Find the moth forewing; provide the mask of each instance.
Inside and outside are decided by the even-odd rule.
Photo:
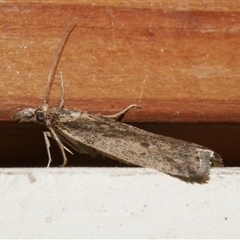
[[[81,153],[87,153],[93,156],[99,154],[119,161],[136,165],[155,169],[173,175],[189,178],[203,178],[208,176],[211,163],[211,159],[216,158],[220,166],[221,164],[221,159],[218,154],[199,145],[172,138],[154,134],[114,120],[74,109],[49,109],[48,118],[51,119],[51,125],[57,135],[62,142]]]

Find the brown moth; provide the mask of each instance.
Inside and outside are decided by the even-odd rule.
[[[214,166],[222,166],[222,159],[217,153],[200,145],[151,133],[123,123],[113,120],[118,116],[123,114],[131,108],[138,106],[133,104],[117,114],[106,116],[91,114],[85,111],[74,109],[63,108],[64,102],[64,90],[62,74],[60,74],[61,78],[62,97],[58,108],[48,106],[47,101],[50,85],[53,80],[57,65],[62,51],[71,32],[76,25],[76,19],[74,19],[66,29],[58,47],[49,74],[43,104],[39,107],[30,107],[16,113],[14,117],[22,122],[34,122],[46,125],[50,132],[44,132],[44,136],[46,144],[49,161],[47,166],[50,166],[51,161],[50,148],[48,137],[55,139],[60,149],[63,156],[63,167],[67,164],[66,150],[70,152],[64,145],[64,144],[80,153],[85,153],[95,157],[98,154],[126,163],[140,166],[155,169],[168,174],[188,179],[204,179],[208,178],[211,165]]]

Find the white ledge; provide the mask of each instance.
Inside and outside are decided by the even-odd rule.
[[[206,184],[188,183],[154,170],[138,168],[17,168],[0,169],[0,238],[240,238],[240,230],[239,226],[240,220],[240,168],[226,168],[212,169],[210,181]]]

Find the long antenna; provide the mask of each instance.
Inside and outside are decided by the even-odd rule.
[[[50,74],[49,72],[47,83],[44,97],[43,104],[46,104],[47,102],[47,98],[49,94],[51,82],[52,82],[55,75],[56,70],[60,57],[65,45],[68,38],[70,34],[76,25],[77,25],[76,20],[78,18],[74,18],[68,26],[64,32],[60,42],[54,56],[54,57],[50,70]]]

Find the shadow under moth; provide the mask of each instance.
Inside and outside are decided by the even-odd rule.
[[[222,159],[217,153],[200,145],[151,133],[129,125],[113,120],[118,116],[122,115],[132,107],[137,107],[137,105],[131,105],[117,114],[106,116],[91,114],[85,111],[74,109],[63,108],[64,102],[64,90],[62,74],[60,74],[61,78],[61,82],[62,94],[60,103],[58,107],[51,107],[47,105],[47,100],[51,83],[53,81],[58,62],[65,45],[70,34],[76,25],[76,19],[74,19],[66,29],[56,51],[54,59],[49,74],[43,103],[40,107],[26,108],[16,113],[13,117],[21,122],[34,122],[46,125],[50,132],[44,132],[44,136],[49,160],[47,166],[49,167],[51,162],[50,145],[48,137],[55,139],[61,151],[63,158],[63,166],[67,165],[67,158],[64,150],[71,152],[66,146],[76,150],[80,153],[89,154],[92,156],[99,154],[125,163],[137,165],[143,167],[155,169],[171,175],[190,180],[201,180],[208,179],[211,166],[222,166]]]

